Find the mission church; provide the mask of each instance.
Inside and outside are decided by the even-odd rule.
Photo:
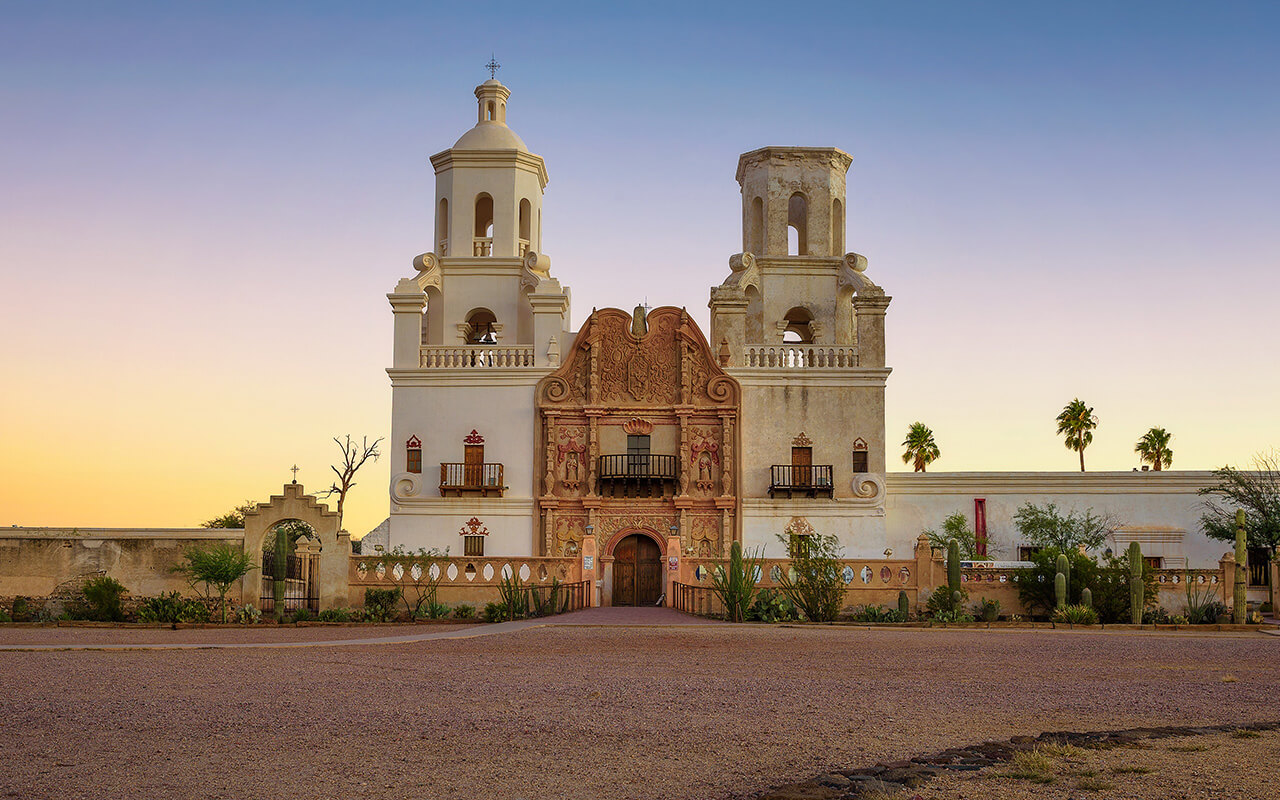
[[[1118,549],[1133,538],[1168,567],[1188,564],[1183,541],[1203,474],[1180,479],[1123,473],[974,473],[933,476],[885,474],[885,318],[891,299],[868,273],[866,258],[845,248],[846,175],[853,159],[836,147],[764,147],[739,156],[736,176],[742,195],[742,250],[728,257],[728,274],[710,290],[710,330],[704,332],[685,309],[670,307],[594,310],[577,331],[571,330],[571,292],[554,274],[540,237],[547,166],[508,125],[509,88],[492,78],[476,88],[477,122],[449,148],[431,157],[436,177],[434,250],[415,257],[416,275],[399,280],[389,298],[394,317],[389,547],[448,549],[453,556],[577,556],[601,561],[603,603],[651,603],[659,597],[661,564],[687,557],[724,557],[733,541],[783,556],[779,535],[835,534],[849,559],[908,555],[920,531],[958,509],[985,526],[987,494],[998,495],[990,516],[1007,524],[1019,501],[1058,499],[1071,508],[1104,493],[1131,524],[1113,535]],[[1206,542],[1201,560],[1215,559],[1222,549]]]

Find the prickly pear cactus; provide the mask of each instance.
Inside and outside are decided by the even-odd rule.
[[[1145,588],[1143,578],[1143,560],[1139,543],[1135,541],[1130,543],[1128,554],[1130,573],[1130,594],[1131,620],[1132,624],[1141,624],[1143,610],[1145,603]]]

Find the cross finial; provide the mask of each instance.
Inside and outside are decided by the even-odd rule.
[[[496,79],[496,71],[502,66],[496,62],[496,54],[491,54],[491,61],[485,65],[485,68],[489,70],[491,74],[491,79]]]
[[[291,467],[291,471],[293,474],[293,478],[292,483],[297,484],[296,478],[297,472],[298,474],[299,469],[296,464]]]

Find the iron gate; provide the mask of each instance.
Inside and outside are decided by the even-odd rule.
[[[283,602],[285,612],[306,608],[317,614],[319,610],[318,579],[319,567],[319,555],[293,555],[286,557]],[[260,600],[260,610],[265,613],[275,613],[275,575],[276,561],[274,552],[264,552],[262,560],[262,588]]]

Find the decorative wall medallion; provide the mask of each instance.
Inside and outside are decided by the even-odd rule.
[[[793,439],[792,445],[796,447],[812,447],[812,442],[803,431],[798,436]]]
[[[489,531],[478,518],[473,517],[465,523],[459,531],[459,535],[465,536],[482,535],[488,535]]]
[[[484,437],[477,432],[474,428],[463,440],[465,444],[476,445],[485,443]]]
[[[888,566],[883,566],[880,572],[881,581],[886,584],[890,582],[892,576],[892,572]]]
[[[853,452],[866,452],[868,448],[867,442],[860,437],[853,442]]]
[[[788,525],[786,526],[785,531],[788,535],[803,536],[814,535],[816,532],[804,517],[793,517]]]
[[[421,449],[421,440],[416,435],[412,435],[408,440],[405,446],[410,449]]]
[[[633,418],[624,423],[623,428],[626,433],[630,435],[650,435],[654,427],[651,422],[637,418]]]

